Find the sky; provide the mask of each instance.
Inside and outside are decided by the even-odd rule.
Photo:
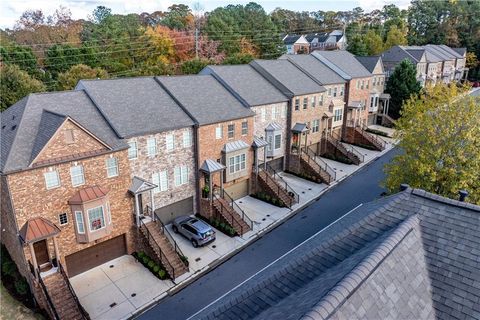
[[[118,14],[164,11],[172,4],[177,3],[183,3],[191,6],[198,1],[202,5],[205,11],[210,11],[218,7],[230,4],[245,4],[251,1],[227,0],[120,0],[104,0],[100,1],[96,0],[0,0],[0,28],[12,28],[19,17],[24,11],[31,9],[42,9],[45,16],[51,15],[59,6],[64,6],[70,9],[74,19],[86,19],[96,6],[102,5],[111,8],[113,13]],[[320,10],[347,11],[360,6],[367,12],[377,8],[380,9],[386,4],[395,4],[402,9],[406,9],[411,0],[257,0],[256,2],[263,6],[266,11],[270,12],[278,7],[298,11],[316,11]]]

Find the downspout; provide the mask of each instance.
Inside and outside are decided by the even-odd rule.
[[[353,80],[348,80],[345,84],[345,92],[344,99],[345,103],[344,110],[343,121],[341,135],[341,140],[344,140],[346,135],[346,129],[348,110],[348,105],[350,89],[351,81]]]

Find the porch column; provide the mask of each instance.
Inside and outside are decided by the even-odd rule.
[[[254,167],[255,165],[255,172],[258,176],[258,165],[259,161],[258,156],[258,148],[255,148],[254,154],[255,160]]]
[[[225,170],[227,169],[222,169],[220,172],[220,187],[222,197],[223,195],[223,191],[224,189],[223,184],[224,170]]]
[[[55,235],[53,238],[53,240],[55,256],[57,263],[58,266],[60,262],[60,256],[58,250],[58,245],[57,240]]]
[[[265,172],[267,168],[267,160],[266,162],[267,156],[267,147],[265,146],[263,147],[264,153],[264,168]]]
[[[209,173],[209,187],[210,193],[209,191],[210,203],[214,202],[213,201],[213,188],[212,179],[212,175],[213,174]]]
[[[29,247],[32,258],[32,259],[34,270],[35,277],[38,279],[38,275],[39,276],[37,272],[38,268],[37,260],[36,259],[35,252],[33,247],[33,243],[29,243]]]
[[[152,212],[152,217],[151,217],[154,222],[155,220],[155,216],[154,211],[155,209],[154,204],[154,200],[153,189],[150,189],[149,194],[150,192],[150,204]]]
[[[138,198],[138,194],[135,194],[135,204],[136,218],[136,222],[138,228],[140,225],[140,211]]]

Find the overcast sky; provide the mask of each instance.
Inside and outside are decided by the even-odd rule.
[[[61,5],[68,7],[71,11],[74,19],[86,18],[92,12],[94,8],[100,5],[106,6],[112,9],[112,12],[120,14],[150,12],[161,10],[166,10],[172,3],[183,3],[191,6],[193,3],[198,2],[203,6],[205,11],[210,11],[217,7],[229,4],[245,4],[251,1],[225,0],[186,0],[182,1],[162,0],[104,0],[102,1],[94,0],[0,0],[0,28],[12,28],[19,16],[25,11],[29,9],[42,9],[46,16],[50,15]],[[256,2],[262,5],[268,13],[277,7],[299,11],[313,11],[322,10],[345,11],[359,6],[368,12],[374,9],[383,7],[383,5],[393,3],[403,9],[407,8],[411,0],[282,0],[257,0]]]

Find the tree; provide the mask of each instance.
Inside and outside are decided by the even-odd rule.
[[[111,16],[112,15],[111,10],[110,8],[103,6],[98,6],[93,10],[92,14],[91,19],[94,23],[99,24],[101,24],[106,18]]]
[[[145,33],[145,37],[147,44],[144,49],[140,52],[144,64],[152,66],[156,65],[158,63],[169,64],[174,58],[174,41],[170,38],[169,33],[170,29],[166,27],[162,26],[157,26],[155,27],[147,27]]]
[[[37,63],[37,59],[33,53],[31,48],[17,45],[13,44],[5,47],[0,46],[0,53],[1,61],[6,64],[15,64],[23,70],[28,72],[31,75],[36,72],[38,67]]]
[[[174,4],[168,8],[169,11],[164,14],[162,20],[161,18],[160,24],[167,27],[171,29],[182,30],[188,30],[192,29],[194,22],[194,17],[191,10],[187,5],[181,4]]]
[[[367,55],[376,55],[380,54],[383,50],[383,42],[381,36],[377,34],[374,30],[370,29],[366,34],[363,39],[363,41],[365,44],[367,51]]]
[[[92,68],[86,65],[79,64],[72,66],[68,71],[59,74],[58,79],[58,88],[61,90],[69,90],[74,88],[79,80],[84,79],[104,79],[108,78],[108,73],[104,70],[100,68]]]
[[[478,58],[474,52],[467,52],[466,57],[466,67],[470,69],[475,69],[479,64]]]
[[[396,192],[402,183],[450,198],[457,198],[459,190],[465,189],[470,193],[468,200],[474,203],[480,204],[480,128],[480,114],[478,110],[478,104],[473,97],[465,95],[454,86],[437,85],[426,89],[425,93],[411,98],[405,103],[401,118],[396,122],[397,136],[399,140],[399,147],[403,152],[395,156],[390,164],[386,165],[386,179],[384,183],[390,192]]]
[[[251,62],[254,58],[252,55],[246,54],[236,54],[226,58],[223,62],[223,64],[233,65],[240,64],[247,64]]]
[[[79,48],[72,46],[68,44],[56,44],[51,47],[46,51],[45,58],[45,66],[48,71],[51,72],[55,78],[59,73],[67,71],[71,66],[82,63],[82,57]]]
[[[408,60],[404,60],[395,68],[392,74],[389,78],[386,84],[385,92],[389,93],[391,96],[389,111],[392,117],[397,118],[400,114],[403,102],[408,99],[411,95],[418,94],[422,88],[416,77],[416,66]]]
[[[347,50],[351,53],[355,55],[362,56],[366,56],[368,55],[367,48],[361,36],[359,35],[355,35],[348,40],[348,45]]]
[[[407,40],[405,34],[399,29],[395,26],[392,26],[388,32],[387,35],[385,43],[385,49],[389,50],[388,49],[396,45],[405,45],[407,44]]]
[[[201,59],[193,59],[191,60],[185,61],[181,66],[181,70],[182,74],[197,74],[211,62],[209,60]]]
[[[41,92],[46,90],[45,84],[33,78],[26,72],[20,69],[18,66],[6,64],[0,67],[0,107],[2,111],[9,107],[28,94],[35,92]]]

